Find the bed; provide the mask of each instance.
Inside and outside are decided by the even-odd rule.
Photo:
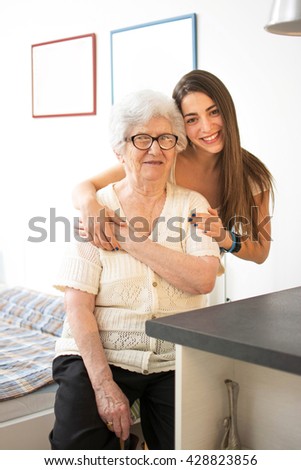
[[[20,287],[14,287],[0,291],[0,442],[0,449],[12,450],[17,449],[37,450],[42,449],[49,449],[48,435],[54,422],[53,407],[57,385],[52,380],[52,363],[56,338],[60,335],[65,315],[63,297],[48,294]]]
[[[55,341],[61,333],[65,314],[63,297],[52,295],[21,287],[14,287],[0,291],[0,437],[0,450],[45,450],[50,449],[48,437],[54,421],[53,406],[57,387],[52,378],[52,362],[54,354]],[[140,416],[139,399],[131,407],[134,425],[133,430],[139,437],[142,443],[143,439],[140,428]]]

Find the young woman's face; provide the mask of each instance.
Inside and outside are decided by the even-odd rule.
[[[193,92],[186,95],[183,99],[181,105],[187,136],[194,146],[207,152],[214,154],[221,152],[224,146],[223,122],[218,108],[211,98],[204,93],[200,92]]]

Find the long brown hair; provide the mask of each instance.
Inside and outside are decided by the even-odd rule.
[[[256,241],[258,237],[258,213],[254,208],[255,204],[252,187],[257,186],[262,195],[264,191],[270,191],[273,200],[274,196],[273,187],[273,178],[266,166],[256,157],[241,147],[239,131],[234,103],[228,90],[221,80],[211,73],[201,70],[193,70],[182,77],[175,87],[173,93],[173,97],[182,113],[181,105],[182,99],[188,94],[194,92],[201,92],[210,97],[219,109],[224,125],[224,147],[220,156],[220,174],[221,196],[219,207],[219,215],[225,225],[229,230],[233,228],[237,231],[241,231],[243,225],[245,235],[251,235]]]

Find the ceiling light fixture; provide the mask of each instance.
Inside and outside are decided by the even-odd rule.
[[[301,36],[301,0],[274,0],[271,11],[270,20],[264,29],[269,32],[282,35],[297,36]]]

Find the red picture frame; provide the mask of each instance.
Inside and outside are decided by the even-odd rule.
[[[37,118],[96,115],[96,35],[93,33],[78,36],[55,40],[32,45],[32,53],[31,57],[32,71],[32,117]]]

